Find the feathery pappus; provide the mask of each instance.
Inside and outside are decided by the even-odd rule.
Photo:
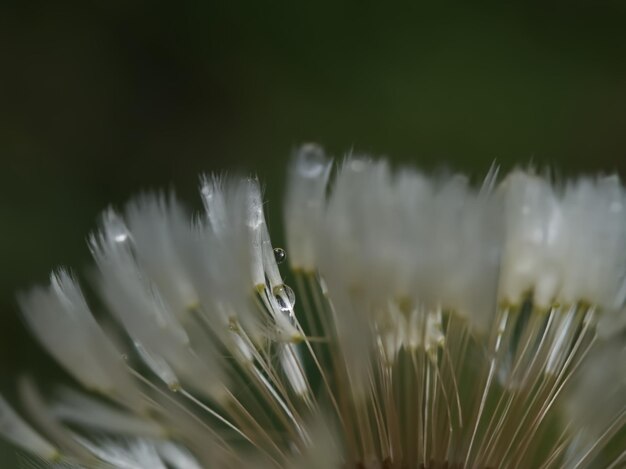
[[[46,351],[68,372],[74,383],[49,390],[29,376],[18,379],[16,402],[0,397],[0,435],[24,452],[24,467],[197,469],[202,468],[339,468],[385,469],[626,468],[626,192],[616,176],[582,177],[557,183],[530,170],[515,170],[502,178],[494,168],[478,186],[461,174],[430,176],[409,168],[392,169],[387,161],[351,156],[335,165],[318,145],[306,144],[296,150],[289,168],[284,206],[285,250],[271,243],[260,182],[254,177],[208,176],[201,178],[202,214],[192,213],[172,194],[143,194],[121,210],[106,209],[88,243],[97,268],[96,282],[80,282],[72,272],[61,267],[51,275],[50,284],[19,295],[19,303],[27,326]]]

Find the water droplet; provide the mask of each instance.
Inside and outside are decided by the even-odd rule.
[[[129,240],[130,234],[122,219],[112,209],[108,209],[103,216],[103,226],[106,237],[116,243],[124,243]]]
[[[274,288],[274,295],[280,309],[284,312],[292,312],[296,301],[295,292],[288,286],[283,284]]]
[[[275,295],[277,296],[275,297],[279,307],[283,312],[289,311],[289,308],[284,299],[284,298],[279,295]]]
[[[109,229],[109,234],[112,238],[115,243],[124,243],[129,241],[130,235],[129,231],[127,230],[125,226],[122,222],[118,220],[117,223],[111,225]]]
[[[281,248],[274,248],[273,250],[276,262],[279,264],[283,263],[286,259],[287,256],[285,250]]]
[[[115,234],[114,240],[118,243],[122,243],[126,241],[128,237],[128,234],[126,233],[121,233],[116,235]]]
[[[308,178],[316,178],[322,175],[327,166],[327,161],[325,157],[324,150],[318,145],[310,143],[302,145],[298,151],[297,158],[297,169],[301,176]]]

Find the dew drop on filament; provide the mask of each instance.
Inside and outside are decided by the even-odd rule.
[[[309,143],[304,145],[300,148],[298,156],[297,169],[301,176],[308,179],[313,179],[321,176],[324,172],[327,164],[322,147],[318,145]]]
[[[274,248],[273,250],[275,259],[278,264],[279,264],[283,263],[286,259],[287,256],[285,250],[281,248]]]
[[[116,234],[114,237],[115,242],[120,243],[124,243],[128,238],[128,237],[127,233],[118,233],[120,234]]]
[[[103,215],[103,227],[107,239],[116,243],[124,243],[129,240],[130,236],[128,229],[120,217],[111,209],[108,209]]]
[[[277,303],[281,311],[283,312],[292,314],[296,299],[294,291],[288,286],[283,284],[274,288],[274,295]]]

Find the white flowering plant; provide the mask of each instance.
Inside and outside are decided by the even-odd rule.
[[[428,176],[409,168],[392,170],[386,161],[350,156],[335,166],[318,145],[306,144],[296,150],[289,168],[284,208],[286,249],[272,246],[260,184],[255,177],[207,176],[200,179],[204,213],[193,214],[172,194],[143,194],[120,211],[106,209],[88,243],[98,271],[93,284],[100,300],[88,301],[78,280],[68,269],[55,270],[47,287],[37,287],[18,297],[25,323],[46,350],[76,382],[44,393],[29,375],[17,381],[18,403],[0,397],[0,434],[23,451],[26,467],[105,468],[361,468],[374,469],[617,468],[626,466],[626,192],[616,176],[584,177],[559,183],[530,170],[516,170],[501,178],[495,166],[478,186],[460,174]]]

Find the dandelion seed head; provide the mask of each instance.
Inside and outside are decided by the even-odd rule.
[[[557,184],[534,171],[517,169],[502,178],[494,165],[480,186],[461,174],[431,176],[410,168],[395,169],[386,161],[353,154],[335,164],[319,145],[306,144],[295,150],[289,167],[283,210],[287,249],[272,245],[261,184],[255,177],[205,175],[199,180],[204,212],[193,213],[172,193],[141,194],[120,210],[106,209],[88,243],[98,271],[92,284],[82,282],[66,268],[55,271],[47,287],[36,287],[18,297],[25,323],[46,350],[76,382],[46,393],[30,376],[18,382],[21,408],[0,397],[0,435],[52,467],[188,468],[394,468],[621,467],[626,461],[626,370],[624,366],[626,313],[626,192],[617,177],[583,177]],[[94,289],[97,300],[82,292]]]

